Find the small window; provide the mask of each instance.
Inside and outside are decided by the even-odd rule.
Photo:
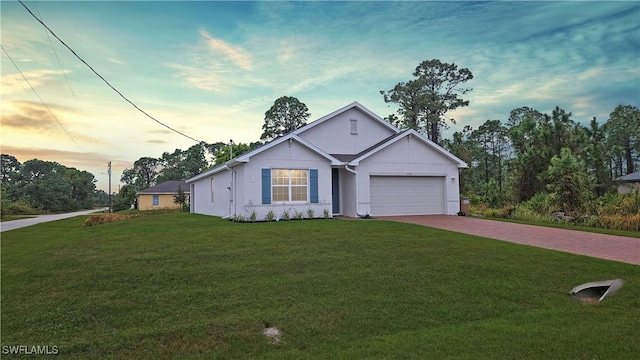
[[[152,205],[155,206],[159,206],[159,195],[155,194],[154,196],[153,194]]]
[[[214,182],[213,183],[213,178],[211,178],[211,202],[213,205],[213,200],[215,199],[214,190],[212,189],[215,189]]]
[[[357,129],[357,119],[350,119],[351,126],[351,130],[350,134],[355,135],[357,135],[358,134]]]

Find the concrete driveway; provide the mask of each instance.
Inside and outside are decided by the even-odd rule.
[[[415,224],[495,239],[544,248],[611,260],[640,265],[640,239],[636,238],[601,234],[586,232],[512,223],[468,217],[436,215],[428,216],[405,216],[379,217],[381,219]]]
[[[109,208],[100,208],[102,209],[97,209],[68,213],[48,215],[39,215],[32,218],[8,221],[0,223],[0,232],[3,232],[46,222],[54,221],[92,213],[96,212],[105,211]]]

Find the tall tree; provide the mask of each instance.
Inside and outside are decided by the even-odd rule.
[[[220,148],[214,153],[215,161],[215,165],[219,165],[224,163],[230,160],[232,154],[234,158],[243,154],[251,150],[251,146],[245,143],[240,143],[238,144],[228,145],[224,147]]]
[[[473,172],[475,171],[473,161],[473,157],[475,150],[475,144],[471,138],[473,130],[472,126],[466,125],[461,132],[454,132],[451,140],[447,139],[443,139],[442,144],[447,150],[465,162],[470,166],[468,168],[460,170],[460,193],[469,195],[472,191],[472,184]]]
[[[444,63],[436,59],[424,61],[417,66],[413,74],[415,78],[407,82],[400,82],[392,89],[388,91],[380,91],[386,103],[394,103],[399,105],[398,113],[401,117],[394,125],[404,128],[411,128],[426,134],[435,144],[440,142],[440,128],[446,125],[445,114],[460,107],[469,106],[469,101],[463,99],[458,95],[464,95],[473,89],[461,86],[474,77],[468,68],[459,68],[454,64]],[[450,118],[453,123],[456,121]]]
[[[612,175],[621,176],[634,172],[637,164],[640,164],[640,110],[636,107],[629,105],[624,106],[620,105],[615,108],[605,126],[605,128],[612,153],[612,157],[617,160],[617,166],[613,167],[618,170]]]
[[[135,190],[142,190],[154,185],[155,185],[158,174],[158,167],[160,164],[160,160],[155,158],[147,157],[142,157],[134,162],[133,168],[124,170],[120,180],[127,185],[132,185]]]
[[[515,201],[519,202],[528,200],[535,194],[546,190],[544,184],[539,175],[545,172],[548,167],[550,158],[546,149],[548,145],[541,134],[543,125],[544,117],[539,111],[525,107],[512,110],[508,123],[512,125],[507,132],[513,148],[514,158],[507,164],[510,170],[509,179],[510,187]]]
[[[504,175],[504,164],[507,156],[506,152],[508,145],[507,130],[499,120],[488,120],[471,134],[471,138],[477,145],[481,151],[477,152],[475,158],[478,162],[478,166],[484,174],[484,184],[488,184],[491,179],[495,179],[497,186],[497,190],[501,195],[503,191]]]
[[[204,144],[196,144],[186,150],[176,149],[173,153],[165,152],[159,160],[161,169],[156,180],[159,183],[171,180],[184,180],[192,177],[200,173],[207,168],[209,164],[206,159],[206,152],[207,146]]]
[[[596,196],[601,196],[605,194],[611,185],[611,176],[607,165],[608,163],[606,142],[606,137],[604,127],[599,125],[595,117],[591,121],[586,131],[588,138],[588,144],[586,150],[586,164],[590,173],[595,180],[595,184],[594,191]]]
[[[71,210],[70,192],[71,188],[70,184],[65,179],[65,167],[56,162],[51,162],[35,159],[29,160],[24,163],[21,171],[24,182],[21,187],[21,192],[30,205],[35,208],[52,211],[58,211]]]
[[[260,139],[264,141],[270,141],[295,130],[305,125],[310,115],[309,111],[306,105],[294,97],[283,96],[275,100],[274,104],[265,114],[264,123],[262,127],[263,131]]]

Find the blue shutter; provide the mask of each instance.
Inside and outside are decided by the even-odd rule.
[[[318,169],[310,169],[310,202],[313,203],[317,203],[319,202],[318,195]]]
[[[262,168],[262,204],[270,204],[271,202],[271,173],[270,169],[266,168]]]

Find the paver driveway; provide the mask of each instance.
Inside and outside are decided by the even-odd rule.
[[[463,233],[555,250],[640,265],[640,239],[627,237],[545,227],[512,223],[467,217],[439,215],[432,215],[428,216],[404,216],[380,217],[380,219],[416,224]]]

